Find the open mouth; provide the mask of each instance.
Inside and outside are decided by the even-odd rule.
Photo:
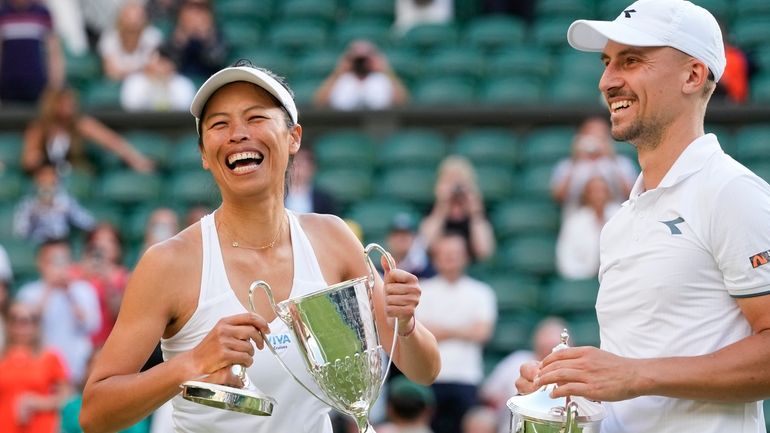
[[[624,110],[633,105],[633,101],[629,100],[620,100],[612,103],[611,102],[610,109],[611,113],[618,113]]]
[[[239,173],[251,170],[259,166],[262,162],[264,158],[262,153],[255,151],[246,151],[233,154],[227,157],[226,165],[230,170],[236,173]]]

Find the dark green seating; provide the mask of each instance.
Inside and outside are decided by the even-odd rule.
[[[126,205],[156,201],[161,197],[161,180],[159,176],[151,174],[143,174],[127,170],[119,170],[106,173],[102,177],[102,181],[96,198],[98,198],[120,204]]]
[[[541,102],[544,97],[541,81],[535,77],[527,76],[511,76],[507,77],[495,77],[487,79],[480,87],[478,99],[488,104],[525,105]]]
[[[8,168],[0,170],[0,202],[5,203],[16,203],[21,197],[25,191],[26,178],[24,174],[17,170],[12,168]]]
[[[735,149],[735,155],[738,160],[745,162],[770,161],[770,124],[759,124],[741,127],[736,133],[734,137]]]
[[[509,129],[499,128],[477,128],[475,129],[470,129],[460,134],[454,141],[454,153],[464,156],[476,165],[495,164],[512,168],[515,166],[518,160],[518,139],[515,133]]]
[[[231,63],[241,59],[246,59],[258,66],[266,68],[281,76],[285,77],[292,76],[294,69],[294,59],[285,51],[271,47],[261,46],[256,47],[244,47],[233,51],[230,57]]]
[[[412,96],[412,101],[414,104],[430,106],[461,106],[471,104],[475,101],[475,96],[476,92],[474,82],[465,77],[459,76],[446,76],[442,77],[426,77],[417,82],[413,87]]]
[[[514,238],[504,242],[500,249],[499,261],[501,265],[512,271],[530,273],[541,276],[550,275],[555,272],[555,246],[556,240],[554,235],[527,235]]]
[[[521,147],[523,160],[526,164],[549,163],[554,163],[560,159],[565,157],[569,157],[571,153],[571,145],[575,130],[569,127],[555,126],[550,127],[544,127],[533,130],[523,138]]]
[[[451,47],[455,46],[459,39],[459,30],[454,24],[420,24],[409,29],[400,39],[400,43],[413,47],[423,52],[427,52],[440,47]]]
[[[535,7],[535,13],[539,18],[548,17],[563,17],[570,19],[582,18],[587,19],[593,18],[594,14],[593,7],[593,2],[590,0],[538,0]]]
[[[384,167],[405,167],[414,166],[435,168],[446,155],[448,144],[444,136],[433,129],[411,128],[413,129],[403,129],[387,137],[382,144],[378,158],[378,163]]]
[[[83,100],[85,107],[92,110],[98,109],[109,108],[115,109],[120,108],[120,98],[121,82],[112,81],[106,78],[100,80],[91,82],[85,92]]]
[[[349,17],[352,19],[375,19],[393,23],[394,19],[395,4],[393,0],[348,0],[348,6],[347,6]]]
[[[540,294],[542,287],[538,278],[532,275],[513,272],[503,272],[501,273],[495,273],[480,278],[494,289],[497,299],[498,309],[501,313],[514,312],[525,310],[537,311]]]
[[[7,168],[19,168],[21,164],[21,156],[24,145],[23,136],[21,133],[13,132],[0,133],[0,163]]]
[[[538,164],[524,164],[521,170],[518,174],[516,184],[516,195],[523,198],[547,200],[551,197],[550,186],[550,182],[555,163],[542,163]]]
[[[318,20],[322,21],[330,28],[339,17],[341,11],[338,7],[336,0],[283,0],[277,3],[278,15],[278,19],[285,21],[300,19],[301,20]]]
[[[380,197],[387,200],[393,200],[404,201],[411,204],[420,209],[426,209],[430,206],[434,199],[434,189],[436,174],[435,170],[430,168],[410,167],[403,168],[396,166],[397,167],[384,172],[378,180],[377,185],[377,192]]]
[[[481,54],[476,51],[461,49],[457,47],[452,48],[436,50],[426,57],[424,68],[424,74],[433,77],[439,77],[448,76],[461,78],[465,80],[474,82],[484,76],[485,72],[485,59]]]
[[[490,77],[523,76],[537,79],[542,81],[551,73],[552,65],[552,58],[548,51],[536,46],[520,46],[503,50],[489,56],[487,60],[487,72]]]
[[[569,26],[574,20],[574,17],[539,17],[533,24],[530,30],[531,41],[543,48],[553,49],[568,46],[566,38],[566,33]]]
[[[545,199],[536,200],[532,199],[513,198],[513,199],[500,203],[492,210],[490,217],[496,235],[500,240],[535,233],[549,234],[553,235],[558,232],[560,221],[560,210],[551,200]]]
[[[498,164],[485,164],[483,165],[476,165],[475,169],[479,188],[485,202],[489,204],[509,199],[511,198],[515,189],[515,182],[514,171],[512,167]]]
[[[599,284],[597,278],[584,279],[580,280],[571,280],[555,277],[547,284],[547,288],[544,293],[545,297],[542,303],[548,312],[556,315],[565,316],[583,313],[590,313],[594,311]]]
[[[36,278],[38,274],[36,259],[36,246],[26,240],[18,239],[8,239],[3,245],[8,255],[14,276],[15,283],[22,283]]]
[[[315,182],[319,187],[332,195],[338,203],[344,207],[369,197],[372,193],[373,183],[372,171],[365,168],[355,167],[344,168],[336,167],[336,168],[325,170],[326,169],[319,170],[315,177]]]
[[[327,46],[329,35],[329,30],[326,25],[318,21],[305,19],[306,20],[290,20],[275,22],[270,28],[267,35],[268,42],[275,48],[279,50],[284,50],[290,55],[305,51],[321,48]]]
[[[512,16],[506,15],[492,15],[475,17],[468,23],[463,36],[463,41],[469,46],[481,51],[490,52],[502,49],[506,47],[516,46],[524,42],[526,34],[526,25],[522,20]]]
[[[371,168],[374,163],[374,144],[369,136],[364,133],[357,130],[349,129],[340,129],[320,135],[315,142],[313,149],[317,165],[321,168],[328,169],[347,167],[360,168]]]
[[[407,202],[398,200],[367,199],[353,204],[350,209],[345,215],[359,224],[364,232],[364,236],[368,239],[383,239],[394,216],[400,213],[407,213],[416,217],[418,216],[416,209]]]
[[[354,19],[341,22],[336,27],[333,37],[334,44],[341,49],[345,47],[353,40],[362,39],[370,41],[379,47],[383,47],[389,44],[392,38],[391,29],[391,22],[379,19],[370,18],[368,19]]]
[[[219,22],[220,27],[224,29],[234,22],[238,21],[251,22],[255,24],[263,25],[269,22],[273,16],[274,10],[274,6],[273,1],[267,0],[218,0],[212,3],[215,15]]]
[[[216,206],[221,200],[219,191],[210,173],[201,169],[194,169],[187,171],[180,171],[173,173],[168,181],[164,183],[163,195],[168,203],[173,203],[180,207],[189,207],[199,205],[212,206]]]

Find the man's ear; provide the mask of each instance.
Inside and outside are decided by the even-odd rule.
[[[289,132],[290,136],[289,149],[289,154],[294,154],[300,149],[301,145],[302,132],[302,128],[300,124],[295,124]]]
[[[690,94],[702,92],[703,87],[708,79],[709,73],[708,67],[702,62],[695,59],[691,59],[687,66],[689,72],[686,80],[683,85],[682,91],[686,94]]]

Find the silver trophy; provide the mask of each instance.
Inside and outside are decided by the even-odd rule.
[[[254,311],[253,294],[258,288],[264,290],[277,316],[292,330],[309,373],[326,398],[318,395],[307,387],[288,367],[278,355],[268,339],[264,340],[267,346],[290,375],[304,388],[322,402],[354,418],[360,433],[375,433],[368,420],[370,409],[378,397],[389,367],[396,341],[396,322],[389,357],[385,360],[377,331],[372,299],[376,271],[369,257],[372,250],[377,250],[385,257],[392,269],[396,267],[389,253],[377,244],[368,244],[364,251],[371,275],[342,282],[313,293],[283,301],[276,304],[270,286],[261,280],[252,283],[249,290],[250,307]]]

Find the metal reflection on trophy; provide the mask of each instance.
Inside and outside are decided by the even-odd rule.
[[[284,363],[266,338],[266,344],[289,374],[305,389],[324,403],[354,418],[361,433],[374,431],[368,421],[369,410],[378,397],[389,366],[396,340],[395,330],[388,360],[383,359],[384,352],[380,343],[375,318],[372,297],[375,270],[369,258],[371,252],[377,250],[386,257],[391,268],[395,267],[392,257],[378,244],[368,244],[364,251],[364,257],[370,269],[370,275],[332,285],[320,291],[275,303],[271,287],[262,280],[253,282],[249,291],[249,300],[253,311],[253,293],[261,288],[267,295],[271,305],[280,319],[292,330],[309,374],[325,397],[319,396],[305,385]]]

